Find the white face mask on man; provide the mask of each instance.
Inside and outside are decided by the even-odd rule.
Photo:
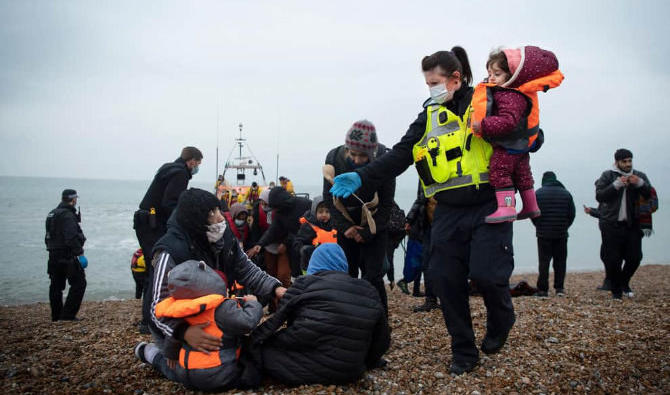
[[[442,104],[452,99],[454,92],[450,91],[446,88],[446,84],[442,83],[430,87],[430,95],[433,100],[438,104]]]
[[[206,234],[209,242],[214,243],[220,239],[223,235],[226,228],[226,220],[214,224],[208,225]]]

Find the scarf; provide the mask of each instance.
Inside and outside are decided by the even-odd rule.
[[[627,221],[628,217],[627,208],[627,187],[625,187],[622,195],[620,208],[618,216],[618,221]],[[627,177],[633,175],[633,169],[631,168],[630,172],[624,172],[614,164],[612,170],[623,176]]]

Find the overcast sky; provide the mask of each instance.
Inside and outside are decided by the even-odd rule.
[[[354,121],[366,117],[376,125],[380,140],[389,146],[398,141],[429,95],[419,68],[422,56],[460,44],[468,51],[476,81],[483,79],[488,51],[497,46],[537,45],[555,52],[566,79],[561,87],[540,96],[541,122],[546,138],[545,146],[530,158],[538,185],[543,171],[552,169],[573,188],[593,189],[593,182],[613,161],[613,151],[626,146],[634,152],[634,166],[646,172],[661,194],[670,170],[668,155],[670,127],[668,121],[670,82],[670,1],[510,1],[493,3],[480,1],[401,2],[385,1],[212,1],[182,2],[92,1],[0,1],[0,175],[132,179],[150,179],[160,164],[175,159],[183,145],[199,146],[205,157],[197,181],[214,180],[218,117],[221,160],[228,154],[241,121],[252,148],[266,168],[266,175],[275,176],[275,154],[280,154],[280,174],[292,178],[295,184],[320,184],[320,167],[329,149],[343,143],[345,132]]]

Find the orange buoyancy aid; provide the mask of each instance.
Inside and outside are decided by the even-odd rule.
[[[516,91],[524,95],[528,102],[528,107],[524,115],[514,131],[502,141],[496,141],[494,142],[508,149],[521,152],[527,152],[532,149],[538,137],[540,131],[539,126],[539,109],[537,93],[541,91],[545,92],[560,85],[564,78],[563,74],[558,70],[555,71],[545,76],[527,82],[516,88],[506,88],[490,83],[481,83],[476,86],[473,94],[472,101],[473,112],[471,120],[473,124],[479,123],[487,116],[492,115],[494,104],[493,99],[493,95],[496,90],[507,90]],[[535,150],[539,148],[535,146]]]
[[[313,229],[317,236],[312,240],[312,245],[317,246],[328,243],[337,243],[337,230],[333,229],[329,231],[323,229],[310,223],[305,217],[301,217],[299,221],[303,224],[307,223]]]
[[[172,297],[168,297],[157,304],[155,308],[156,317],[184,318],[191,325],[197,325],[209,322],[208,326],[204,328],[205,333],[221,338],[223,333],[216,324],[215,315],[216,308],[228,298],[218,294],[212,294],[193,299],[176,299]],[[213,352],[208,354],[193,350],[187,350],[182,346],[179,355],[179,364],[185,369],[205,369],[215,367],[222,365],[219,352]],[[236,356],[239,359],[240,347],[237,345]]]

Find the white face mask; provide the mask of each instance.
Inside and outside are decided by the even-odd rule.
[[[452,99],[454,92],[447,90],[446,84],[440,84],[430,87],[430,95],[433,100],[438,104],[442,104]]]
[[[246,221],[242,219],[235,219],[234,222],[237,227],[239,227],[243,226]]]
[[[209,242],[214,243],[220,239],[223,235],[226,228],[226,220],[215,224],[208,225],[206,234]]]

